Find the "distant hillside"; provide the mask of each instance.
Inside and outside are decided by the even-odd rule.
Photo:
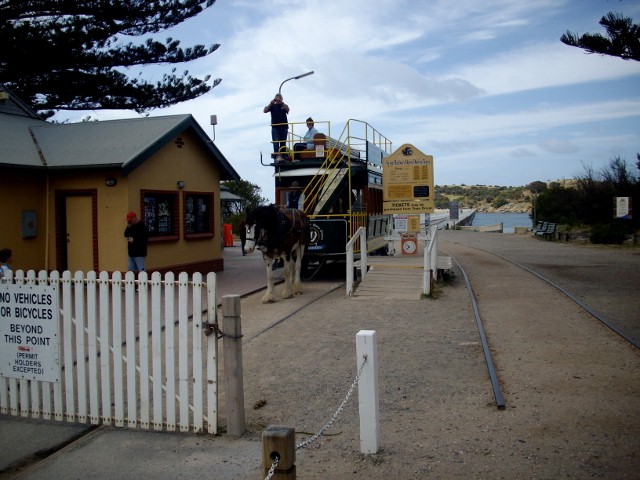
[[[437,209],[448,209],[450,201],[458,201],[463,208],[476,208],[479,212],[492,213],[496,212],[509,213],[531,213],[533,193],[527,186],[517,187],[474,185],[470,186],[464,185],[435,185],[435,205]]]

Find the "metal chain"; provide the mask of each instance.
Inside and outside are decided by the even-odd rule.
[[[335,421],[339,415],[350,398],[358,382],[367,360],[367,355],[363,355],[363,362],[360,367],[355,379],[349,389],[344,399],[328,423],[315,434],[303,442],[296,445],[296,449],[304,448],[308,446],[320,437]]]
[[[270,480],[272,477],[279,462],[280,458],[276,455],[274,459],[266,477],[265,476],[265,480]]]

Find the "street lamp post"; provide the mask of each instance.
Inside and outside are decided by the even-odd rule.
[[[283,81],[280,86],[279,89],[278,93],[281,94],[281,91],[282,87],[287,81],[300,79],[307,76],[314,74],[314,71],[311,71],[300,75],[289,78]]]

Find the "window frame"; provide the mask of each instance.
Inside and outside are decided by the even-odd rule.
[[[189,240],[213,238],[215,235],[215,192],[191,191],[182,191],[182,203],[183,237],[185,240]],[[187,209],[189,197],[202,198],[206,198],[208,202],[206,206],[207,206],[208,230],[200,232],[187,232]]]
[[[167,190],[152,190],[146,189],[140,191],[141,199],[141,203],[142,221],[146,224],[149,231],[149,243],[172,241],[175,241],[179,239],[179,220],[178,216],[180,207],[179,204],[179,197],[178,192]],[[169,198],[172,204],[169,209],[170,211],[171,233],[167,234],[163,234],[153,233],[150,228],[147,219],[146,199],[148,196],[163,197]],[[156,206],[155,219],[156,223],[158,219],[157,208]]]

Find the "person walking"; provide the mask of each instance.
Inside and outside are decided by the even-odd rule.
[[[128,246],[128,270],[136,272],[145,271],[145,258],[147,255],[147,247],[149,234],[147,226],[139,220],[135,212],[129,212],[126,217],[127,225],[124,232],[124,237],[127,238]]]
[[[272,136],[274,152],[279,156],[283,154],[285,149],[288,132],[288,117],[289,109],[288,105],[283,102],[283,98],[281,94],[277,93],[267,106],[264,107],[263,112],[271,114]],[[275,160],[280,160],[277,156]]]

